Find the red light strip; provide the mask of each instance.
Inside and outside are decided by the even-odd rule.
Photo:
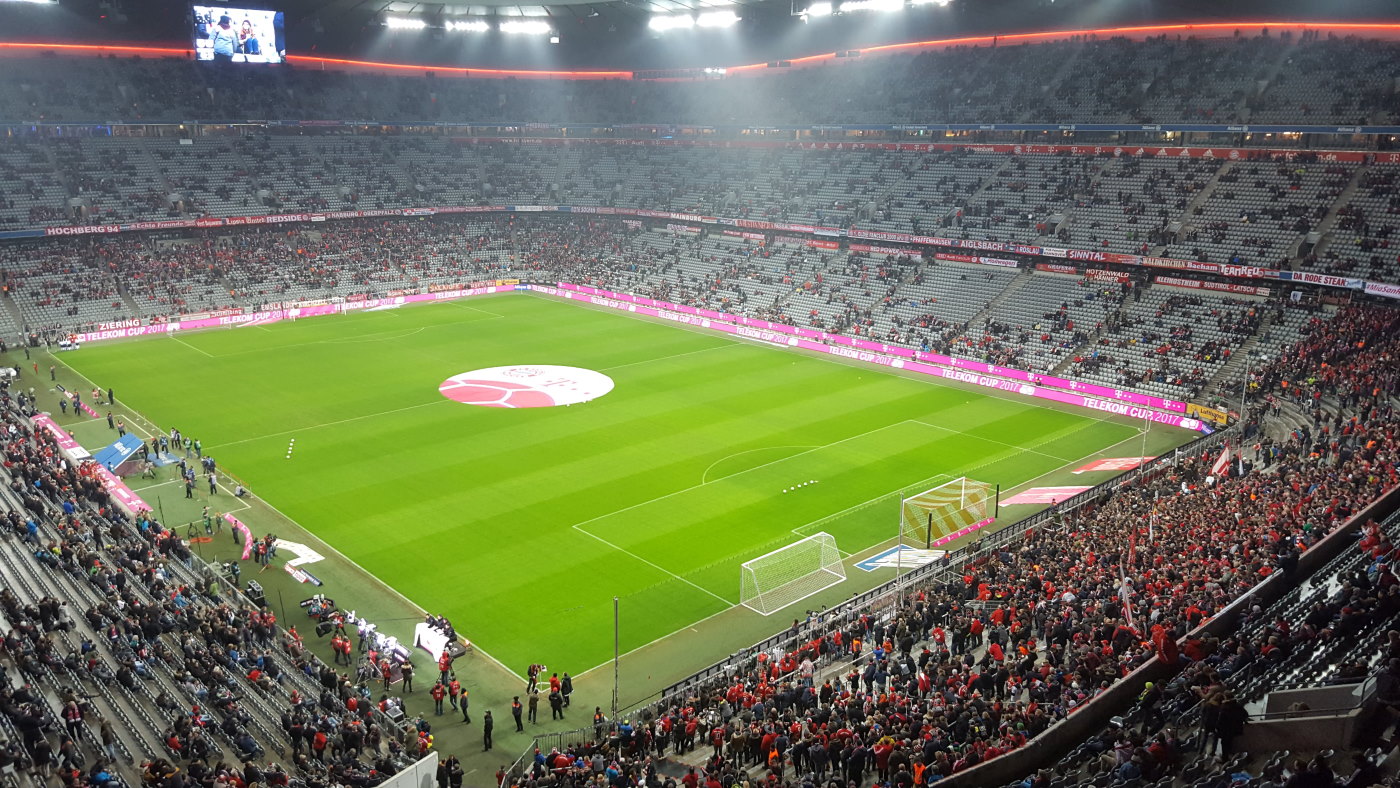
[[[856,48],[863,54],[965,45],[1034,41],[1050,41],[1082,35],[1108,36],[1130,34],[1152,34],[1253,28],[1330,30],[1400,34],[1400,23],[1334,22],[1301,22],[1258,20],[1242,20],[1226,22],[1186,23],[984,35],[899,43]],[[516,70],[424,65],[298,55],[288,55],[287,61],[312,65],[353,67],[453,74],[471,77],[503,77],[594,80],[607,79],[631,79],[635,74],[629,70]],[[127,45],[20,42],[0,42],[0,50],[53,50],[93,54],[118,53],[141,55],[191,57],[192,49],[185,48]],[[795,65],[816,63],[836,58],[835,52],[785,59]],[[727,67],[726,74],[744,73],[768,68],[766,62]]]
[[[880,45],[853,49],[862,53],[888,53],[902,50],[996,43],[1011,41],[1049,41],[1076,36],[1091,35],[1109,36],[1127,34],[1150,34],[1195,31],[1207,31],[1248,28],[1337,30],[1400,33],[1400,23],[1293,22],[1243,20],[1230,22],[1187,23],[1106,28],[995,34]],[[835,58],[835,52],[785,59],[794,65],[818,62]],[[756,63],[727,68],[726,73],[741,73],[768,68],[766,63]]]
[[[0,49],[25,50],[50,50],[75,51],[87,54],[98,54],[116,52],[143,55],[176,55],[190,57],[194,51],[190,49],[128,45],[99,45],[20,42],[0,42]]]
[[[579,79],[632,79],[633,71],[592,71],[492,69],[446,66],[430,66],[296,55],[288,55],[286,61],[326,65],[345,65],[368,68],[427,71],[468,76]]]

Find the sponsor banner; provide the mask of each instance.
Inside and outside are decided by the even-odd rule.
[[[151,507],[147,504],[117,477],[106,468],[94,461],[83,466],[90,469],[103,487],[117,504],[131,516],[143,511],[151,511]],[[41,414],[34,417],[34,423],[51,434],[60,448],[71,461],[78,462],[90,459],[90,454],[67,433],[46,415]]]
[[[130,328],[143,325],[143,321],[138,318],[129,319],[116,321],[100,322],[96,325],[96,330],[101,331],[113,330]]]
[[[1224,411],[1193,403],[1189,403],[1186,411],[1189,416],[1209,421],[1219,425],[1225,425],[1229,423],[1229,415]]]
[[[132,327],[123,329],[101,330],[76,334],[79,343],[109,339],[115,339],[166,333],[171,325],[166,323],[154,323],[149,325]]]
[[[97,463],[92,463],[92,467],[94,474],[107,492],[121,508],[133,515],[143,511],[153,511],[151,507],[109,470]]]
[[[1260,279],[1283,279],[1328,287],[1363,289],[1390,298],[1395,289],[1384,283],[1369,283],[1358,279],[1303,272],[1291,272],[1255,267],[1056,247],[1042,247],[1002,242],[943,238],[894,232],[836,228],[741,219],[727,219],[691,214],[639,209],[556,206],[457,206],[366,210],[158,221],[116,225],[68,226],[6,232],[8,234],[59,236],[113,233],[132,230],[190,227],[231,227],[385,216],[423,216],[454,213],[535,212],[603,213],[709,224],[721,224],[753,230],[778,230],[818,236],[839,237],[1047,257],[1062,259],[1211,273],[1233,278]],[[1103,147],[1069,146],[967,146],[952,144],[937,146],[941,150],[967,148],[984,152],[1015,148],[1014,153],[1103,153]],[[1214,155],[1209,149],[1136,149],[1129,151],[1114,147],[1113,155],[1180,155],[1169,151],[1193,150]],[[1013,260],[979,256],[961,261],[1012,267]],[[1297,152],[1249,151],[1251,155],[1289,159]],[[1351,152],[1319,154],[1324,161],[1350,161]],[[676,232],[697,233],[693,226],[667,225]],[[851,143],[853,149],[874,149],[882,146]],[[627,219],[627,226],[640,229],[640,223]],[[916,254],[912,252],[884,250],[888,254]],[[836,248],[831,246],[812,244],[818,248]],[[805,238],[794,241],[805,246]],[[929,144],[919,144],[920,149],[929,148]]]
[[[1390,298],[1400,299],[1400,285],[1383,283],[1367,282],[1365,285],[1365,291],[1367,294],[1380,296]]]
[[[1156,457],[1125,457],[1121,458],[1101,458],[1088,463],[1071,472],[1076,475],[1088,472],[1122,472],[1135,469]]]
[[[861,252],[874,254],[893,255],[899,257],[911,257],[920,256],[918,251],[905,248],[865,244],[849,244],[848,249],[853,252]]]
[[[700,228],[689,225],[674,223],[668,223],[665,229],[675,232],[679,232],[689,234],[698,234],[701,232]]]
[[[456,144],[482,144],[505,143],[521,145],[605,145],[635,147],[654,147],[794,149],[814,151],[895,151],[921,153],[962,151],[981,154],[1056,155],[1211,159],[1292,161],[1301,155],[1313,155],[1323,162],[1364,163],[1369,155],[1376,155],[1380,161],[1400,162],[1400,154],[1368,154],[1363,151],[1308,151],[1273,149],[1193,146],[1127,145],[998,144],[903,142],[842,142],[753,139],[736,140],[525,137],[453,137]],[[879,129],[938,131],[957,129],[1059,131],[1090,130],[1117,131],[1129,128],[1110,124],[1106,126],[1064,124],[1055,126],[1040,124],[954,125],[936,124],[921,126],[878,126]],[[1149,124],[1134,127],[1130,130],[1155,132],[1177,130],[1222,131],[1304,131],[1293,127],[1241,126],[1178,126]],[[1313,127],[1318,131],[1328,128],[1334,133],[1364,133],[1361,127]],[[791,126],[784,129],[828,130],[847,130],[846,126]]]
[[[1041,487],[1031,488],[1001,502],[1003,506],[1016,505],[1037,505],[1056,504],[1087,490],[1092,488],[1085,486],[1059,486],[1057,487]]]
[[[89,226],[66,226],[45,228],[44,232],[45,236],[76,236],[94,234],[102,234],[117,233],[121,231],[121,225],[91,225]]]
[[[946,551],[916,548],[903,545],[888,549],[857,563],[855,567],[867,572],[873,572],[879,569],[893,569],[900,571],[917,568],[940,560],[946,555]]]
[[[1071,265],[1055,263],[1039,263],[1035,265],[1036,270],[1045,272],[1078,275],[1079,271],[1077,267]]]
[[[1248,295],[1268,296],[1272,294],[1272,289],[1267,287],[1203,281],[1171,276],[1158,275],[1153,278],[1155,283],[1169,286],[1192,289],[1199,289]]]
[[[180,229],[193,227],[197,226],[196,220],[192,219],[179,220],[140,221],[124,226],[123,229],[127,229],[140,231],[145,230]]]
[[[1087,279],[1098,282],[1105,282],[1124,283],[1130,280],[1127,274],[1118,271],[1103,269],[1091,269],[1086,270],[1085,275]]]
[[[830,250],[835,250],[839,249],[840,245],[838,241],[817,240],[816,239],[807,241],[807,247]]]
[[[1183,416],[1187,404],[1133,392],[1113,389],[972,361],[916,352],[908,349],[795,327],[680,305],[568,283],[559,283],[559,295],[597,305],[703,327],[713,330],[820,352],[868,363],[906,370],[1029,396],[1033,396],[1124,416],[1202,431],[1207,430],[1200,420]],[[1112,400],[1078,393],[1082,391],[1116,397]],[[1050,385],[1061,385],[1075,392],[1052,389]],[[1035,382],[1020,382],[1015,376]]]
[[[1361,279],[1341,277],[1324,274],[1298,271],[1299,272],[1284,272],[1289,274],[1286,278],[1293,281],[1339,288],[1354,289],[1362,289],[1366,283]]]
[[[78,462],[90,458],[89,452],[83,447],[69,434],[57,425],[48,415],[38,414],[32,418],[36,426],[50,433],[60,449],[71,462]]]
[[[1014,260],[956,253],[937,253],[933,256],[938,260],[1004,267],[1016,268],[1020,265]]]
[[[984,265],[1015,268],[1019,267],[1019,262],[1012,260],[999,258],[985,257],[977,257],[977,263]]]

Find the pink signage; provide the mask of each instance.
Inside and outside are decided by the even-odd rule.
[[[1039,487],[1029,489],[1002,501],[1001,505],[1014,505],[1027,504],[1034,505],[1058,503],[1091,488],[1084,486],[1061,486],[1059,487]]]
[[[242,560],[248,560],[251,556],[254,543],[254,538],[251,529],[231,514],[226,513],[222,515],[223,519],[229,523],[235,532],[241,532],[243,536],[244,547],[242,555]]]
[[[1197,419],[1185,417],[1186,403],[1144,394],[938,354],[917,352],[912,349],[750,318],[562,282],[552,294],[613,308],[636,312],[766,342],[819,351],[867,363],[893,367],[972,384],[1199,431],[1204,425]]]
[[[478,288],[449,290],[432,293],[396,296],[391,298],[362,300],[340,304],[326,304],[261,311],[241,314],[228,314],[95,331],[76,335],[78,343],[154,335],[186,330],[231,326],[266,325],[284,320],[343,313],[375,307],[429,301],[449,300],[482,294],[510,291],[514,286],[490,286]]]
[[[77,461],[91,457],[88,451],[83,447],[69,434],[61,428],[48,415],[40,414],[33,417],[34,424],[49,433],[55,440],[60,449],[67,455],[70,460]]]

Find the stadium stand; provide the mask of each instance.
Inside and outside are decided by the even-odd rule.
[[[1208,785],[1246,770],[1253,784],[1332,784],[1337,753],[1236,755],[1233,719],[1263,712],[1269,691],[1375,678],[1374,685],[1400,686],[1393,520],[1345,525],[1397,485],[1400,314],[1395,307],[1184,289],[1134,273],[1039,270],[1020,257],[1001,264],[823,248],[771,231],[757,238],[603,218],[485,216],[391,219],[12,242],[0,247],[6,293],[0,335],[53,337],[106,322],[307,300],[354,299],[496,277],[570,281],[1043,372],[1180,399],[1227,401],[1243,386],[1254,396],[1231,440],[1236,458],[1217,468],[1219,437],[996,544],[986,544],[889,600],[800,623],[776,644],[528,763],[514,777],[540,785],[639,780],[652,753],[686,759],[723,786],[749,775],[801,786],[807,774],[908,785],[970,773],[1070,719],[1155,660],[1184,668],[1144,694],[1122,723],[1083,741],[1056,765],[1018,785]],[[1400,280],[1400,261],[1388,257],[1395,173],[1392,165],[1031,154],[469,143],[433,136],[257,134],[243,136],[7,138],[0,142],[0,228],[9,229],[193,216],[503,203],[630,207],[1089,248]],[[85,467],[60,463],[23,390],[0,383],[7,480],[0,552],[5,665],[0,670],[0,785],[25,786],[33,775],[159,785],[177,768],[199,781],[227,768],[247,782],[367,785],[428,750],[428,727],[375,702],[366,679],[320,663],[267,611],[247,602],[160,522],[124,516]],[[0,118],[49,120],[328,117],[347,105],[382,119],[571,122],[935,122],[1392,121],[1395,47],[1381,42],[1283,34],[1217,39],[1082,40],[1025,47],[951,49],[755,78],[668,84],[454,81],[291,70],[220,75],[182,61],[6,59],[14,78],[0,82]],[[1197,627],[1246,600],[1266,578],[1290,575],[1312,548],[1346,525],[1365,536],[1272,604],[1249,610],[1228,637],[1196,638]],[[1383,752],[1362,750],[1353,765],[1364,778],[1379,769]]]

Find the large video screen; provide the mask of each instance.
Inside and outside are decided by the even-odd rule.
[[[285,56],[283,12],[228,7],[194,5],[193,10],[193,40],[197,60],[238,63],[282,63]]]

